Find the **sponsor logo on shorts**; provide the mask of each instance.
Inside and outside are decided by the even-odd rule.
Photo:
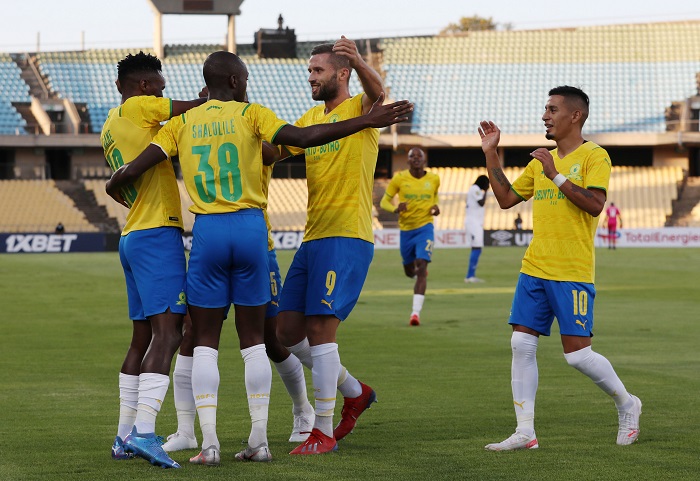
[[[581,326],[585,331],[586,329],[586,325],[588,321],[587,320],[583,322],[577,319],[575,322],[576,324]]]
[[[325,300],[325,299],[320,300],[321,304],[327,305],[330,308],[328,309],[333,309],[332,306],[332,302],[333,304],[334,300],[329,301],[331,302]]]

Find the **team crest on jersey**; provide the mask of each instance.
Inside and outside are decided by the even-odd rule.
[[[571,166],[570,171],[570,172],[565,176],[571,180],[583,181],[581,174],[581,165],[577,163]]]
[[[329,119],[328,123],[336,123],[340,118],[338,114],[333,114]]]
[[[428,189],[429,187],[430,189],[430,182],[427,182],[427,180],[424,184],[424,188]]]

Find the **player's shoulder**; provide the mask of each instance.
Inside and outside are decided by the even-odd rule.
[[[612,166],[609,153],[605,149],[599,145],[595,143],[590,141],[585,141],[582,147],[584,151],[586,158],[592,161],[601,161],[606,163],[609,167],[613,167]]]

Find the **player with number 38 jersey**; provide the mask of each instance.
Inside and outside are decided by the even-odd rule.
[[[260,180],[262,166],[261,139],[272,143],[276,134],[287,122],[281,120],[270,110],[258,104],[227,102],[211,99],[205,104],[171,120],[153,140],[169,157],[181,152],[192,161],[180,161],[186,188],[194,204],[190,209],[194,214],[213,214],[231,212],[252,208],[263,209],[267,203]]]

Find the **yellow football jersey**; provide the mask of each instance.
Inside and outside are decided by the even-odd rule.
[[[574,205],[544,174],[540,160],[533,159],[522,174],[512,185],[513,191],[525,200],[533,198],[533,238],[523,259],[521,272],[532,276],[550,280],[593,283],[595,275],[595,262],[594,239],[598,218],[590,215]],[[561,160],[556,149],[551,151],[557,170],[573,183],[582,188],[597,188],[607,192],[611,170],[611,163],[608,153],[601,147],[591,142],[586,142]]]
[[[385,195],[391,199],[398,193],[400,202],[406,202],[407,210],[400,213],[398,222],[400,230],[414,230],[433,222],[433,217],[429,211],[431,207],[438,204],[438,191],[440,184],[440,178],[434,173],[428,172],[421,178],[414,177],[408,169],[395,174],[387,188]]]
[[[377,158],[379,133],[378,129],[370,128],[341,139],[320,146],[303,149],[287,147],[288,151],[294,155],[305,152],[308,193],[307,220],[304,241],[330,237],[342,237],[359,238],[369,242],[375,242],[372,227],[372,194],[376,162]],[[325,104],[320,104],[307,111],[295,124],[300,127],[345,120],[362,115],[362,93],[343,102],[332,111],[325,115]]]
[[[135,96],[128,99],[120,106],[110,110],[101,134],[101,140],[107,162],[114,171],[121,166],[134,160],[148,145],[161,128],[160,122],[170,119],[172,112],[172,99],[150,96]],[[171,162],[161,162],[143,174],[136,182],[122,189],[122,193],[130,208],[122,234],[125,235],[134,230],[142,230],[164,226],[183,227],[179,191]]]
[[[159,146],[170,157],[178,154],[186,187],[193,203],[190,211],[196,214],[226,213],[249,208],[265,209],[267,204],[262,185],[262,140],[273,142],[278,131],[287,124],[268,109],[258,104],[229,101],[210,100],[205,103],[173,119],[157,134],[152,143]]]

